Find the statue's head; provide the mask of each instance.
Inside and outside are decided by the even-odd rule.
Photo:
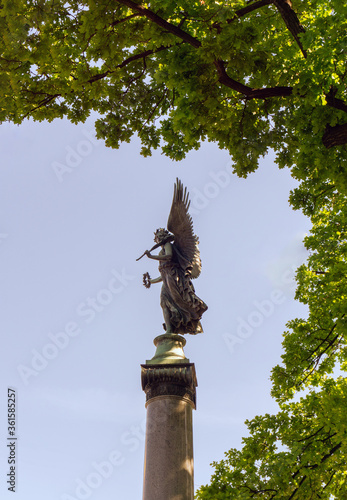
[[[164,228],[158,228],[154,233],[154,241],[157,243],[161,243],[171,236],[170,232],[168,231]]]

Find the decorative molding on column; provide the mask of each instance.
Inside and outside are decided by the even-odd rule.
[[[182,398],[190,403],[195,410],[196,408],[196,391],[197,381],[194,363],[178,364],[160,364],[156,365],[152,364],[141,365],[141,374],[142,388],[146,395],[146,406],[155,398],[166,396],[170,396]]]
[[[185,354],[183,349],[186,343],[186,339],[182,336],[177,334],[163,334],[156,337],[153,342],[156,347],[156,352],[154,356],[151,360],[147,360],[146,364],[150,365],[151,364],[155,365],[162,364],[189,364],[189,359],[185,357]]]

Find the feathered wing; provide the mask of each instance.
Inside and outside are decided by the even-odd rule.
[[[182,182],[177,178],[174,189],[173,199],[167,225],[168,230],[174,234],[174,240],[177,247],[185,259],[189,260],[189,265],[192,266],[191,277],[196,278],[200,275],[201,267],[200,253],[198,247],[199,241],[193,230],[193,222],[188,210],[190,205],[188,189],[183,187]]]
[[[201,273],[202,264],[201,262],[200,253],[198,245],[199,244],[199,240],[197,236],[195,236],[196,241],[195,244],[195,250],[191,275],[192,280],[193,279],[198,278]]]

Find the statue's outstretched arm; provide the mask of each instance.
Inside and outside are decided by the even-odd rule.
[[[166,243],[164,247],[165,251],[165,254],[161,255],[151,255],[149,251],[146,251],[145,253],[147,257],[154,260],[163,261],[167,261],[171,260],[172,256],[172,248],[170,243]]]
[[[157,283],[159,283],[163,281],[162,277],[161,276],[157,277],[159,278],[151,279],[149,274],[148,272],[144,274],[143,275],[143,284],[146,288],[150,288],[151,285]]]
[[[150,279],[150,283],[153,284],[162,282],[163,280],[161,276],[158,276],[160,277],[154,279]]]

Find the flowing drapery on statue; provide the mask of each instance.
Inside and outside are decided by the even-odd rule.
[[[203,332],[200,320],[202,315],[207,309],[207,305],[196,295],[192,280],[200,275],[201,269],[201,263],[198,245],[199,241],[193,230],[192,219],[188,212],[190,202],[188,193],[178,178],[175,185],[172,205],[167,225],[168,229],[160,228],[156,230],[154,240],[157,244],[149,251],[145,251],[143,255],[159,262],[160,277],[152,280],[148,273],[144,274],[144,284],[148,289],[151,284],[162,282],[160,301],[165,322],[163,326],[167,333],[183,334],[187,333],[194,334]],[[158,247],[162,247],[158,255],[153,255],[149,253]]]

